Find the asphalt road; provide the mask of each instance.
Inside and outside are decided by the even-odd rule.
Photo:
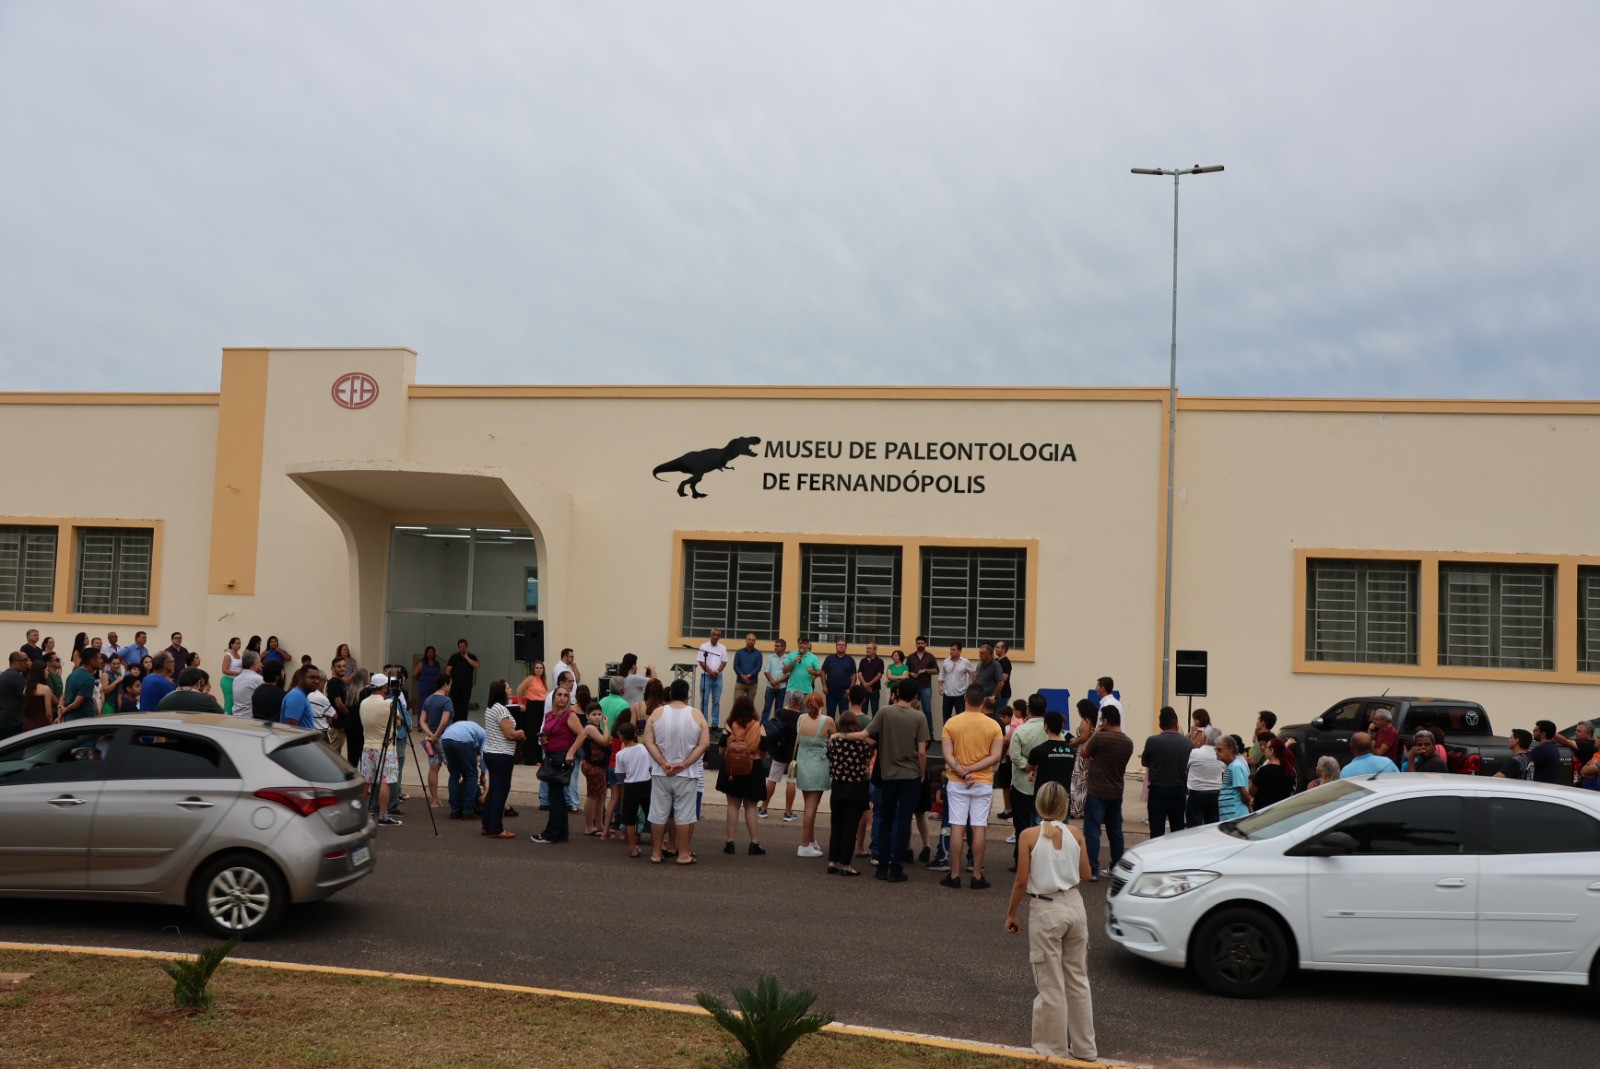
[[[1026,1046],[1033,993],[1024,938],[1004,934],[1004,833],[997,824],[994,849],[1003,851],[990,891],[944,889],[920,866],[905,886],[823,875],[825,862],[795,857],[799,826],[764,821],[767,857],[723,856],[720,809],[697,842],[699,864],[682,868],[627,859],[624,846],[581,838],[566,846],[534,846],[525,834],[543,828],[543,815],[527,808],[507,825],[524,835],[511,842],[480,838],[475,822],[442,822],[434,839],[423,809],[412,801],[405,827],[382,832],[376,873],[329,902],[296,908],[271,938],[245,947],[240,956],[424,973],[686,1002],[702,989],[722,993],[774,970],[786,985],[810,987],[841,1021]],[[1343,974],[1299,977],[1269,1001],[1243,1002],[1211,997],[1185,974],[1132,959],[1102,936],[1104,882],[1085,889],[1096,933],[1090,960],[1101,1057],[1166,1067],[1473,1067],[1594,1064],[1600,1045],[1600,1012],[1595,994],[1580,988]],[[194,931],[181,910],[126,905],[0,901],[0,940],[171,950],[193,945],[169,926]]]

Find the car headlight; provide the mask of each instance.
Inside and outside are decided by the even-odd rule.
[[[1218,878],[1220,873],[1202,870],[1185,871],[1148,873],[1141,876],[1134,884],[1129,893],[1134,896],[1161,899],[1173,898],[1205,885]]]

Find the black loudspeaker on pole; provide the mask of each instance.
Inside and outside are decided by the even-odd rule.
[[[1207,696],[1208,654],[1204,650],[1176,650],[1175,655],[1175,692],[1177,696]]]
[[[534,619],[513,620],[513,648],[514,658],[518,663],[530,664],[545,660],[545,647],[544,624],[542,620]]]

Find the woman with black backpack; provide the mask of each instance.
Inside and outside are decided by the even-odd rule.
[[[762,765],[764,730],[750,696],[740,696],[735,700],[719,740],[722,751],[722,761],[714,789],[724,794],[726,802],[726,838],[724,854],[736,853],[734,838],[739,815],[742,810],[750,841],[747,850],[750,855],[765,855],[759,840],[757,807],[764,802],[766,781]]]

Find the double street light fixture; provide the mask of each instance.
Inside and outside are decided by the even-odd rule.
[[[1222,165],[1196,166],[1185,169],[1131,169],[1134,175],[1172,176],[1174,192],[1173,270],[1168,413],[1169,417],[1168,438],[1164,600],[1162,677],[1161,682],[1161,706],[1168,705],[1170,686],[1174,508],[1177,372],[1177,310],[1179,183],[1182,176],[1223,172]]]

